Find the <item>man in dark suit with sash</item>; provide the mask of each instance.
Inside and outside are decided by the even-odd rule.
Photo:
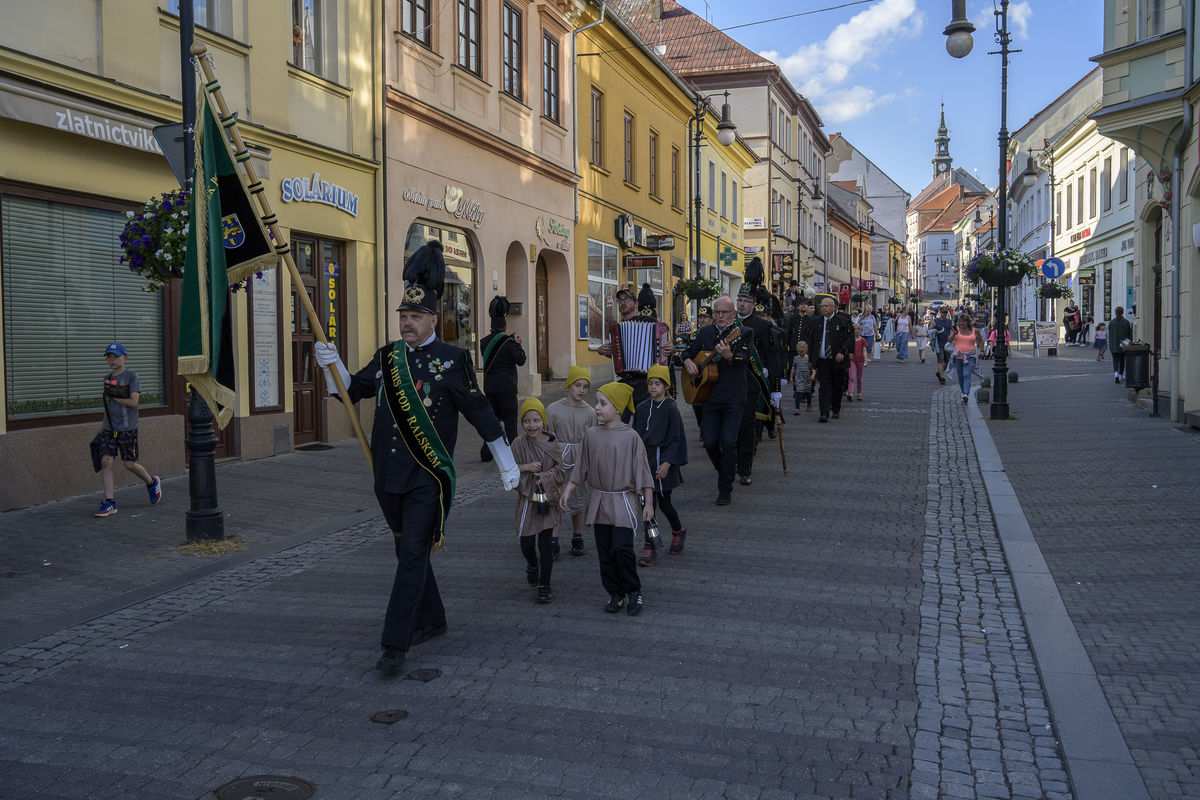
[[[751,485],[753,462],[758,436],[756,421],[759,414],[766,414],[769,421],[773,405],[778,405],[780,398],[780,379],[775,365],[780,361],[771,322],[755,313],[759,300],[759,290],[765,275],[760,258],[754,257],[745,269],[745,281],[739,290],[736,304],[740,325],[753,331],[753,351],[748,365],[747,396],[738,433],[736,470],[742,485]]]
[[[483,389],[493,411],[504,427],[506,440],[511,445],[518,433],[517,409],[518,383],[517,367],[525,364],[527,359],[519,336],[506,333],[506,318],[511,306],[506,297],[496,296],[489,305],[489,314],[491,321],[491,333],[480,341],[482,357]],[[492,460],[491,452],[484,445],[480,451],[481,460],[487,462]]]
[[[338,369],[352,401],[373,397],[376,403],[371,443],[374,471],[374,487],[383,514],[394,535],[397,566],[381,639],[382,653],[375,668],[386,675],[400,672],[408,647],[446,632],[445,612],[430,562],[430,555],[444,544],[445,523],[453,500],[455,483],[454,453],[460,412],[475,427],[496,459],[506,491],[516,485],[520,474],[498,421],[476,383],[469,353],[436,337],[438,301],[443,289],[444,263],[440,242],[432,241],[418,249],[404,265],[405,295],[399,308],[401,340],[382,346],[367,365],[351,377],[332,345],[316,344],[317,361],[326,371],[327,385],[333,387],[328,370]]]

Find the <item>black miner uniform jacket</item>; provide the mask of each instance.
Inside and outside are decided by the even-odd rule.
[[[844,369],[849,369],[850,357],[854,351],[856,335],[851,318],[842,312],[835,312],[828,322],[827,344],[829,349],[829,359],[834,359],[839,352],[845,356],[844,360],[834,366]],[[825,334],[826,318],[820,314],[809,319],[807,326],[807,337],[810,363],[815,364],[816,360],[823,357],[821,350],[822,338]]]
[[[429,344],[407,352],[410,374],[421,398],[431,400],[426,409],[448,453],[453,455],[457,436],[459,411],[487,443],[502,438],[504,432],[484,395],[479,391],[469,357],[465,350],[436,339]],[[399,434],[381,389],[383,379],[389,369],[392,343],[378,350],[370,363],[352,376],[348,390],[351,401],[372,397],[377,399],[371,441],[376,491],[403,493],[418,484],[435,483],[434,478],[416,463]]]
[[[706,405],[720,403],[741,404],[746,402],[749,383],[753,380],[749,373],[749,359],[754,336],[753,330],[743,327],[740,337],[730,344],[733,361],[728,361],[718,356],[714,361],[718,368],[718,378],[705,401]],[[702,350],[713,351],[723,335],[728,333],[732,325],[719,334],[715,322],[699,330],[684,352],[683,358],[695,361],[697,353]]]
[[[488,394],[507,394],[516,395],[518,391],[517,367],[526,364],[527,357],[523,347],[514,340],[512,336],[501,331],[489,334],[480,340],[480,354],[485,353],[491,340],[498,336],[507,336],[506,341],[499,345],[490,367],[486,364],[481,364],[481,369],[484,373],[483,384],[484,392]]]
[[[767,371],[767,383],[771,392],[780,392],[780,378],[778,365],[781,359],[777,351],[777,346],[770,321],[753,315],[741,321],[743,328],[750,328],[753,332],[753,343],[763,366]],[[759,391],[756,379],[751,375],[747,378],[750,384],[747,388],[747,394],[754,395]]]

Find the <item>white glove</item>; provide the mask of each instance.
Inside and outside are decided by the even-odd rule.
[[[331,369],[336,369],[342,380],[343,386],[349,387],[351,379],[350,374],[338,355],[336,347],[332,344],[318,341],[314,343],[314,354],[316,362],[325,371],[327,392],[331,395],[338,395],[338,390],[331,374]]]
[[[505,492],[514,489],[519,481],[520,471],[512,454],[510,446],[501,437],[493,441],[486,443],[498,468]]]
[[[777,409],[780,407],[781,400],[782,394],[779,392],[771,392],[771,402],[773,407]]]

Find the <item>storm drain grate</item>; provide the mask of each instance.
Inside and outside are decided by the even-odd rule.
[[[306,800],[314,795],[317,787],[310,782],[290,776],[262,775],[239,778],[231,781],[214,790],[213,794],[219,800]]]

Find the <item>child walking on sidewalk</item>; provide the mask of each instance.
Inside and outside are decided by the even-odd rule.
[[[668,552],[673,555],[681,555],[687,533],[671,500],[671,491],[682,483],[680,466],[687,463],[687,445],[681,417],[675,401],[666,395],[670,386],[670,374],[667,367],[655,364],[650,367],[647,374],[647,387],[650,397],[639,404],[634,417],[634,428],[644,444],[650,469],[654,478],[654,498],[657,506],[663,510],[672,529],[672,541]],[[647,533],[643,555],[637,565],[646,567],[651,566],[658,560],[655,545]]]
[[[94,467],[101,472],[104,500],[93,516],[106,517],[118,513],[114,495],[114,459],[119,455],[123,466],[146,485],[151,506],[158,504],[162,498],[161,484],[158,476],[152,476],[138,463],[139,453],[138,440],[140,381],[137,373],[126,368],[127,350],[120,342],[113,342],[105,349],[105,358],[111,373],[104,379],[103,395],[104,419],[101,430],[92,441]]]
[[[856,336],[853,353],[851,357],[846,399],[850,400],[855,399],[861,402],[862,394],[863,375],[865,368],[870,362],[869,349],[870,345],[861,334],[861,325],[855,325]],[[851,396],[852,390],[855,396]]]
[[[1104,361],[1104,355],[1107,349],[1107,325],[1103,322],[1096,324],[1094,335],[1094,341],[1093,345],[1097,352],[1096,361]]]
[[[520,422],[524,433],[512,443],[512,453],[520,471],[516,517],[516,525],[522,553],[527,562],[526,577],[529,584],[537,586],[537,603],[546,604],[552,602],[551,579],[553,560],[552,535],[562,516],[558,501],[565,478],[560,445],[544,429],[546,420],[544,406],[536,397],[525,400],[520,409]]]
[[[604,611],[617,614],[628,603],[627,613],[633,616],[641,612],[643,603],[634,550],[634,531],[641,521],[649,521],[654,515],[653,480],[643,443],[632,427],[620,421],[620,416],[625,410],[633,411],[632,387],[627,384],[614,382],[600,387],[596,400],[596,415],[599,425],[585,431],[576,466],[560,500],[560,507],[566,509],[577,486],[587,486],[589,494],[585,523],[593,526],[602,584],[610,596]],[[642,500],[641,514],[637,511],[639,494]]]
[[[801,341],[796,344],[796,354],[792,360],[790,381],[792,381],[795,405],[794,415],[800,415],[800,402],[805,401],[807,411],[812,412],[812,385],[815,378],[815,370],[811,367],[808,356],[807,342]]]

